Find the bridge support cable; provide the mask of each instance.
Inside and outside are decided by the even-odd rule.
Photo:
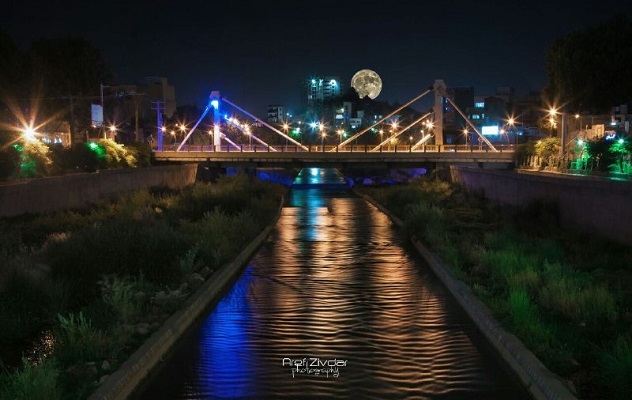
[[[185,137],[177,148],[176,151],[180,151],[182,147],[198,126],[207,114],[211,107],[211,103],[210,100],[202,114],[202,115],[193,127]]]
[[[265,146],[271,150],[275,152],[279,151],[273,147],[250,132],[246,132],[246,130],[239,124],[230,120],[231,119],[226,119],[230,122],[241,131],[241,132],[250,137],[259,143]]]
[[[385,140],[381,143],[369,151],[371,152],[375,152],[379,150],[381,146],[385,145],[388,142],[393,139],[396,138],[426,118],[432,114],[432,112],[429,112],[417,119],[409,125],[401,130],[401,131],[397,133],[392,135]]]
[[[301,147],[304,150],[308,151],[309,149],[289,136],[260,119],[238,106],[225,98],[221,99],[238,110],[254,119],[258,122],[265,126],[294,144]]]
[[[432,87],[427,90],[414,98],[379,120],[372,125],[359,132],[335,146],[330,152],[335,152],[339,150],[339,148],[344,146],[354,140],[368,131],[386,120],[400,111],[434,90]]]
[[[419,140],[416,144],[411,147],[411,151],[414,151],[426,142],[431,138],[434,136],[430,134],[427,134]]]
[[[225,134],[220,132],[221,134],[221,138],[223,139],[235,148],[239,150],[240,151],[242,151],[242,147],[239,145],[230,140]]]
[[[485,136],[481,134],[481,133],[476,127],[459,108],[449,97],[445,97],[455,109],[464,119],[467,124],[473,129],[486,145],[490,147],[494,152],[498,152],[498,151]]]

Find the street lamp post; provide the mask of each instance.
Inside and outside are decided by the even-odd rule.
[[[515,119],[514,117],[510,117],[508,120],[509,134],[513,133],[514,137],[514,146],[517,143],[516,136],[514,129],[513,130],[515,123]],[[509,142],[509,137],[508,139],[508,144]]]
[[[287,136],[289,128],[289,126],[287,122],[284,122],[282,126],[282,128],[285,134]],[[286,146],[286,148],[288,144],[288,140],[286,136]]]
[[[566,136],[565,129],[565,113],[561,112],[554,108],[552,108],[548,111],[552,118],[553,118],[558,114],[560,115],[561,121],[561,156],[563,162],[565,155],[566,152],[565,149]]]
[[[252,142],[252,137],[250,127],[249,125],[245,125],[244,129],[247,135],[248,135],[249,141],[249,149],[253,148],[252,147],[251,140]]]
[[[104,88],[108,88],[111,86],[100,84],[101,103],[102,109],[102,114],[101,129],[105,140],[107,138],[104,125],[105,114],[104,105]]]

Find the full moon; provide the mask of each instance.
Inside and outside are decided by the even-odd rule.
[[[378,96],[381,91],[382,87],[382,83],[381,79],[378,74],[374,71],[368,69],[364,69],[355,73],[351,80],[351,86],[355,89],[361,99],[367,96],[372,99],[374,99]]]

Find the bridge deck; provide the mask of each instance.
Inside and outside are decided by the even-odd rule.
[[[301,164],[320,164],[407,163],[433,162],[444,163],[513,163],[514,146],[497,146],[497,153],[485,146],[453,145],[431,145],[423,146],[413,150],[409,145],[385,146],[377,151],[371,151],[375,145],[349,146],[342,147],[336,150],[336,146],[308,146],[306,150],[298,146],[254,146],[244,145],[240,148],[225,146],[216,146],[191,145],[183,147],[180,151],[176,151],[174,146],[163,146],[162,152],[154,149],[156,160],[163,161],[194,162],[206,161],[224,163],[251,163],[267,165],[290,163]]]

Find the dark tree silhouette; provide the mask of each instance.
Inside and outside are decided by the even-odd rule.
[[[550,101],[556,104],[566,104],[568,109],[601,112],[608,111],[613,105],[626,103],[632,99],[632,66],[632,23],[624,16],[618,16],[603,23],[579,32],[574,32],[554,42],[546,51],[546,69],[549,81],[545,91]]]

